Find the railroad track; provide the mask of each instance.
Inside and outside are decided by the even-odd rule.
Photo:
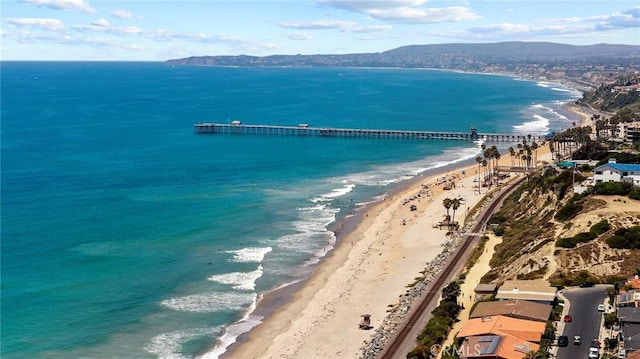
[[[410,315],[403,327],[395,333],[391,342],[387,345],[380,358],[384,359],[405,358],[407,353],[398,353],[398,351],[409,335],[418,321],[423,315],[426,309],[433,300],[439,297],[440,292],[462,258],[466,256],[468,251],[476,237],[495,210],[510,193],[526,179],[523,177],[510,184],[495,197],[491,201],[476,220],[469,234],[464,236],[462,244],[431,284],[419,305]]]

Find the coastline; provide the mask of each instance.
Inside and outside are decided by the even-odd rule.
[[[407,286],[423,274],[428,262],[439,256],[449,239],[446,231],[433,227],[446,213],[442,203],[443,198],[460,196],[466,199],[465,206],[471,208],[482,198],[473,187],[473,176],[477,166],[470,162],[460,162],[415,177],[394,187],[383,201],[369,205],[347,221],[354,221],[354,227],[339,234],[336,247],[319,263],[306,281],[284,289],[266,294],[256,313],[264,314],[265,306],[272,306],[271,313],[257,326],[237,338],[237,342],[229,346],[221,358],[318,357],[359,357],[363,342],[371,339],[372,332],[359,330],[357,326],[361,313],[371,314],[372,325],[375,329],[381,325],[389,310],[407,290]],[[443,177],[457,176],[457,188],[449,191],[443,190],[441,185],[435,185]],[[418,209],[411,212],[408,201],[411,197]],[[461,208],[455,218],[462,222],[464,214]],[[430,196],[426,195],[422,183],[428,184]],[[335,328],[343,328],[339,333]]]
[[[473,176],[478,167],[470,161],[462,161],[418,175],[394,186],[380,202],[370,203],[344,218],[333,229],[336,234],[336,245],[315,267],[309,278],[265,294],[252,314],[264,317],[262,322],[241,335],[220,354],[220,358],[283,358],[316,357],[328,358],[361,357],[363,344],[371,340],[373,332],[360,330],[356,327],[363,313],[370,314],[372,327],[379,328],[390,310],[398,305],[399,298],[406,294],[408,285],[425,274],[425,269],[430,261],[442,254],[444,247],[452,245],[445,231],[433,228],[446,212],[441,202],[444,198],[462,196],[466,199],[465,207],[472,208],[484,197],[473,188]],[[580,126],[591,125],[591,117],[570,101],[561,107],[581,118]],[[457,174],[458,189],[446,191],[436,184],[443,176],[447,177]],[[509,156],[503,154],[500,165],[509,165]],[[428,183],[430,196],[426,196],[422,183]],[[409,210],[409,202],[416,204],[418,208],[415,212]],[[459,211],[455,219],[464,217],[463,211]],[[206,354],[205,358],[218,357]]]

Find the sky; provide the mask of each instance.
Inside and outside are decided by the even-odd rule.
[[[587,45],[599,43],[640,45],[640,0],[535,0],[531,1],[509,0],[289,0],[235,0],[231,1],[209,0],[174,1],[158,0],[115,1],[106,0],[0,0],[0,60],[59,61],[161,61],[192,56],[239,55],[265,56],[276,54],[336,54],[381,52],[407,45],[451,43],[484,43],[506,41],[542,41],[578,45]]]

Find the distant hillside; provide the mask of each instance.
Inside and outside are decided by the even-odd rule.
[[[498,43],[470,44],[449,44],[417,45],[405,46],[385,52],[385,54],[412,56],[445,55],[464,55],[481,58],[491,57],[516,58],[525,58],[529,59],[542,58],[550,59],[555,58],[585,58],[595,57],[622,58],[626,57],[639,58],[640,46],[600,44],[583,46],[579,46],[545,42],[502,42]]]
[[[603,44],[580,46],[542,42],[498,42],[500,43],[414,45],[401,47],[380,53],[370,53],[335,55],[276,55],[260,57],[243,55],[239,56],[200,56],[169,60],[165,63],[172,65],[202,66],[275,67],[379,67],[443,69],[472,72],[511,74],[526,78],[551,80],[569,83],[574,87],[586,90],[603,83],[613,81],[617,73],[635,70],[640,64],[640,45],[617,45]]]
[[[172,65],[222,66],[309,67],[358,67],[362,66],[371,67],[434,68],[471,71],[510,72],[530,72],[536,70],[532,68],[522,69],[526,65],[544,66],[555,70],[586,71],[591,70],[606,71],[622,67],[627,68],[640,65],[640,46],[630,45],[611,45],[603,44],[583,46],[568,45],[545,42],[499,42],[483,44],[446,44],[405,46],[379,53],[332,55],[276,55],[260,57],[256,56],[197,56],[166,61]]]

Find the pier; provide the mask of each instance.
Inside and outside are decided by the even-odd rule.
[[[422,131],[375,129],[359,129],[316,127],[311,127],[307,124],[300,124],[296,126],[252,125],[243,124],[239,121],[232,121],[228,124],[212,123],[200,123],[194,124],[194,132],[200,134],[216,134],[261,135],[294,136],[344,137],[353,138],[409,139],[428,140],[464,140],[468,141],[483,140],[489,142],[518,142],[536,140],[540,140],[539,135],[517,134],[480,133],[472,126],[470,132],[444,132]]]

